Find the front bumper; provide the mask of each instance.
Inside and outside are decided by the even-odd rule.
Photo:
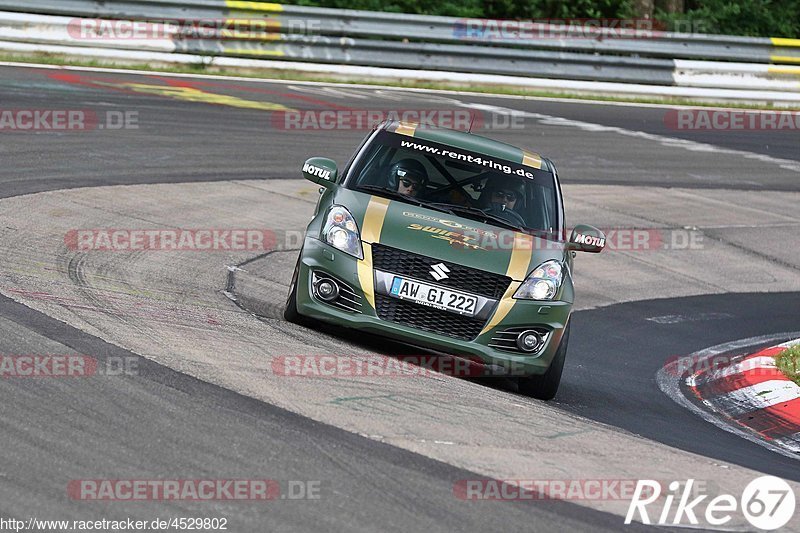
[[[556,353],[571,312],[571,303],[558,301],[540,302],[503,298],[490,316],[487,325],[477,337],[468,341],[418,329],[379,318],[374,306],[375,277],[372,268],[369,244],[364,245],[365,260],[359,260],[340,251],[313,237],[306,237],[300,259],[297,286],[297,309],[300,314],[326,322],[391,338],[421,347],[478,361],[492,368],[492,373],[519,376],[542,374],[548,369]],[[327,273],[351,285],[363,298],[360,313],[343,310],[315,298],[312,293],[312,271]],[[534,356],[497,349],[489,346],[497,332],[516,327],[544,328],[549,331],[543,346]],[[497,324],[493,315],[501,306],[507,312]],[[520,284],[514,281],[511,286],[514,290]],[[372,275],[364,276],[367,268]]]

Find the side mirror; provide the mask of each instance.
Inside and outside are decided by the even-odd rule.
[[[606,242],[606,238],[603,232],[593,226],[587,225],[578,225],[573,229],[568,242],[568,250],[579,251],[594,253],[599,253],[604,249]]]
[[[336,163],[331,159],[320,157],[314,157],[307,160],[304,164],[302,170],[303,176],[307,179],[313,182],[327,187],[329,184],[336,183],[338,176],[338,171]]]

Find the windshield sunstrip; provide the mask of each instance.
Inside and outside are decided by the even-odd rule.
[[[421,142],[417,139],[410,140],[407,136],[383,131],[376,140],[386,146],[407,149],[434,156],[440,156],[451,160],[470,163],[508,175],[513,175],[530,179],[535,179],[539,176],[548,174],[547,172],[539,170],[520,164],[478,153],[470,153],[458,150],[450,146],[427,140]]]

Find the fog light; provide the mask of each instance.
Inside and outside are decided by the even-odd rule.
[[[323,280],[318,283],[317,288],[317,293],[320,298],[325,301],[328,302],[338,299],[339,291],[337,285],[333,282],[329,280]]]
[[[527,330],[518,335],[516,343],[519,349],[524,352],[533,352],[538,348],[541,342],[541,336],[535,331],[531,330]]]

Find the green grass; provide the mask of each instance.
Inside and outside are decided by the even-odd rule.
[[[790,379],[799,385],[800,385],[800,345],[796,345],[787,349],[776,356],[775,357],[777,367]]]
[[[428,89],[448,91],[467,91],[475,93],[547,98],[559,98],[605,102],[622,102],[640,104],[658,104],[703,107],[723,107],[745,109],[795,111],[800,110],[800,106],[786,107],[775,106],[771,104],[759,105],[728,102],[705,102],[679,98],[647,98],[569,93],[565,92],[529,90],[511,86],[491,85],[486,86],[439,82],[401,81],[378,81],[366,79],[327,76],[280,70],[262,69],[227,69],[199,64],[181,65],[155,65],[130,63],[113,60],[100,61],[78,59],[57,54],[42,53],[20,54],[0,54],[0,61],[11,62],[21,62],[65,66],[108,68],[123,68],[131,70],[148,71],[163,73],[178,73],[199,74],[211,76],[234,76],[258,79],[275,79],[291,81],[308,81]]]

